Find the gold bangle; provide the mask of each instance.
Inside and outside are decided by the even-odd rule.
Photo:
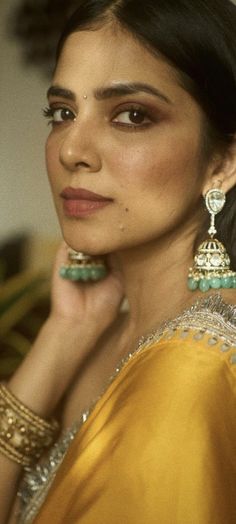
[[[50,447],[55,440],[58,433],[59,427],[58,423],[54,420],[50,421],[46,421],[34,413],[16,398],[5,385],[0,385],[0,452],[12,460],[25,467],[30,466],[39,459],[46,449]]]

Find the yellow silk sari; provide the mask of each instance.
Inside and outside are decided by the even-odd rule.
[[[98,402],[90,415],[73,440],[34,522],[38,524],[236,524],[236,312],[227,308],[228,319],[218,311],[203,310],[182,317],[148,340],[125,364]]]

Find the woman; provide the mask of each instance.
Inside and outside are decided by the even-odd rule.
[[[140,2],[136,0],[82,0],[66,26],[58,47],[58,58],[52,85],[48,90],[49,107],[44,111],[52,126],[46,148],[47,166],[56,208],[65,241],[58,253],[53,276],[51,312],[29,355],[8,384],[1,389],[2,423],[1,444],[1,523],[25,522],[46,523],[92,523],[233,524],[236,520],[235,378],[236,370],[236,284],[235,221],[236,151],[235,147],[236,115],[235,81],[236,77],[236,8],[231,2],[170,0]],[[24,477],[20,490],[20,503],[14,501],[24,467],[38,461],[43,463]],[[56,437],[57,425],[49,420],[54,415],[66,433],[54,448],[51,443]],[[105,257],[108,275],[99,279],[99,257]],[[124,296],[128,302],[128,312],[119,307]],[[49,447],[49,459],[43,457],[45,447]],[[227,254],[219,241],[223,242],[231,260],[231,269]]]

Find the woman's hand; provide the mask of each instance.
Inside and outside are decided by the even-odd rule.
[[[60,277],[59,272],[60,267],[67,262],[67,247],[64,242],[58,251],[53,273],[52,284],[52,306],[50,316],[43,326],[31,350],[11,380],[10,387],[15,395],[37,413],[45,417],[51,414],[73,380],[75,375],[82,365],[85,359],[89,357],[96,348],[97,340],[113,321],[118,313],[123,294],[122,280],[118,272],[112,269],[108,277],[99,282],[90,284],[71,282]]]
[[[52,304],[50,317],[58,322],[62,322],[78,329],[87,326],[94,331],[94,335],[95,339],[99,337],[104,330],[110,325],[117,315],[121,301],[123,297],[123,288],[121,276],[118,271],[111,267],[110,272],[106,278],[98,282],[88,283],[74,282],[60,277],[59,272],[61,266],[68,264],[68,246],[63,242],[58,251],[53,272],[52,285]]]

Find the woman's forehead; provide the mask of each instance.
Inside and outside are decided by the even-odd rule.
[[[146,83],[153,85],[157,89],[170,91],[166,95],[169,99],[173,98],[176,90],[183,91],[177,70],[173,67],[161,56],[155,56],[143,45],[135,39],[127,32],[122,31],[114,33],[105,28],[94,31],[83,31],[72,33],[66,40],[61,53],[56,69],[53,83],[60,84],[66,81],[72,82],[75,88],[80,84],[82,79],[86,83],[90,84],[97,88],[101,86],[127,82]]]

